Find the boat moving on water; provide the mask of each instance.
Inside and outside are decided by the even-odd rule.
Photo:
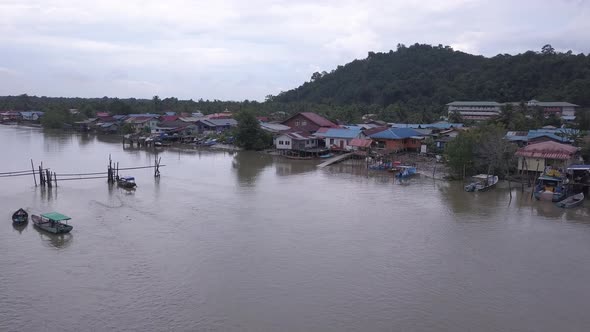
[[[69,233],[73,228],[72,226],[67,224],[67,221],[71,219],[71,218],[60,213],[54,212],[42,214],[40,216],[34,215],[31,216],[34,225],[41,229],[51,233],[58,234]],[[66,223],[62,223],[64,220]]]

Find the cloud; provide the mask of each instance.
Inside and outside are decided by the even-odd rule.
[[[0,84],[0,94],[28,93],[41,95],[147,97],[154,95],[199,99],[262,99],[268,94],[295,87],[308,80],[313,71],[329,70],[358,58],[366,57],[368,51],[387,51],[399,44],[428,43],[449,45],[463,51],[490,56],[500,53],[518,53],[550,43],[558,49],[584,53],[590,51],[589,21],[590,7],[585,1],[542,1],[424,0],[419,2],[375,0],[353,1],[319,0],[315,1],[257,0],[248,1],[228,0],[215,1],[169,0],[165,1],[127,0],[78,1],[72,0],[5,0],[0,3],[0,52],[4,55],[0,74],[3,78],[10,74],[11,84]]]

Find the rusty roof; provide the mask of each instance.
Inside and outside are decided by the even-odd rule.
[[[534,158],[553,159],[557,159],[564,160],[571,159],[578,150],[578,148],[572,146],[551,141],[547,141],[526,146],[517,150],[516,155],[519,156]]]

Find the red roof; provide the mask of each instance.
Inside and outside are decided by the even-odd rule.
[[[265,116],[257,116],[256,119],[263,122],[268,122],[269,120],[269,118]]]
[[[163,123],[164,122],[170,122],[175,121],[179,119],[179,117],[174,115],[168,115],[166,116],[162,116],[161,118]]]
[[[382,126],[380,127],[376,127],[364,130],[363,133],[368,136],[371,135],[381,132],[390,128],[386,126]]]
[[[311,112],[302,112],[298,114],[300,114],[321,127],[325,127],[336,128],[338,127],[338,125],[319,115],[315,113]]]
[[[556,159],[565,160],[572,159],[578,148],[574,147],[570,145],[563,144],[552,141],[547,141],[529,145],[519,149],[516,153],[517,156],[520,156],[533,158]]]
[[[102,118],[103,117],[108,117],[111,115],[107,112],[97,112],[96,115],[96,117]]]
[[[350,143],[350,147],[351,146],[366,148],[370,147],[372,143],[372,140],[368,139],[353,138]]]

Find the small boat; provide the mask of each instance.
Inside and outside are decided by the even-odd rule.
[[[204,146],[212,146],[216,144],[217,144],[217,139],[210,139],[205,141],[201,144]]]
[[[565,178],[549,176],[543,173],[537,180],[537,182],[535,186],[533,196],[538,200],[547,201],[558,202],[564,199],[567,195],[567,191],[566,180]]]
[[[417,172],[416,167],[412,166],[397,166],[398,170],[398,173],[395,174],[396,177],[401,178],[406,178],[415,175]]]
[[[557,203],[556,202],[556,206],[563,208],[571,208],[579,206],[583,204],[584,198],[585,197],[583,193],[579,193],[577,194],[569,197]]]
[[[20,209],[13,213],[12,218],[13,224],[16,225],[20,225],[24,224],[28,222],[28,214],[24,209],[20,208]]]
[[[117,183],[120,187],[128,189],[132,189],[136,188],[136,184],[134,178],[135,177],[126,176],[128,177],[120,177],[117,179]]]
[[[491,188],[497,184],[499,180],[498,176],[491,175],[487,174],[479,174],[472,177],[475,181],[465,186],[465,191],[470,192],[486,191]]]
[[[329,154],[319,155],[320,158],[330,158],[334,156],[332,153],[327,153]]]
[[[69,233],[73,228],[72,226],[67,224],[67,220],[70,220],[71,218],[60,213],[54,212],[42,214],[40,216],[34,215],[31,216],[34,225],[41,229],[51,233],[58,234]],[[65,220],[65,223],[61,222]]]

